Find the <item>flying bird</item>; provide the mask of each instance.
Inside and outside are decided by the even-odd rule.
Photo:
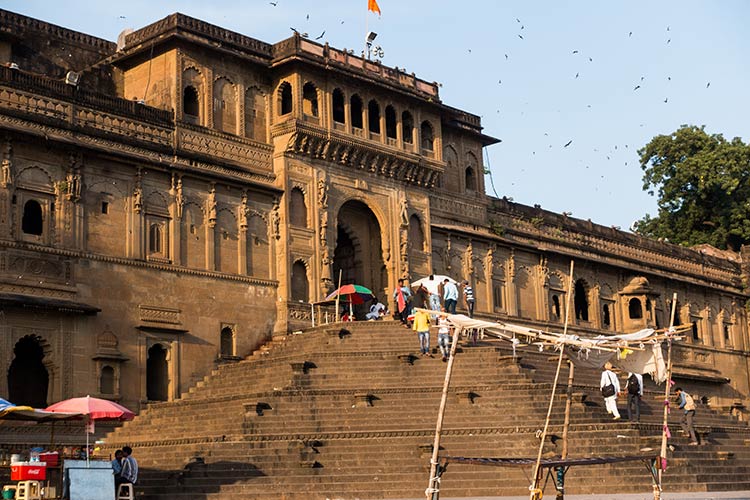
[[[516,20],[518,23],[522,23],[521,22],[519,18],[516,18]]]
[[[326,31],[324,30],[319,36],[314,39],[316,40],[320,40],[325,35]]]
[[[668,103],[668,98],[665,98],[663,102],[666,103]]]
[[[501,84],[503,82],[500,80],[498,80],[498,84]]]
[[[593,62],[593,58],[589,57],[589,62]]]
[[[630,31],[628,36],[631,37],[632,37],[633,32],[631,31]]]
[[[126,19],[126,16],[120,15],[119,18],[122,19]]]
[[[508,60],[508,56],[509,58],[508,54],[505,54],[505,59]]]
[[[640,85],[636,85],[633,90],[635,91],[636,90],[640,89],[641,87]]]
[[[567,148],[568,146],[572,144],[573,141],[571,140],[567,142],[563,147]]]
[[[306,20],[309,20],[310,16],[308,13],[306,16]]]
[[[579,77],[579,73],[577,72],[575,76],[575,78],[578,78]]]
[[[712,82],[708,82],[706,86],[706,88],[709,88],[711,83]]]
[[[520,39],[524,39],[522,35],[520,33],[518,36]]]
[[[270,5],[274,6],[274,7],[278,5],[278,1],[274,2],[269,2]]]
[[[671,41],[671,39],[668,39],[666,43],[669,44]]]
[[[578,50],[574,50],[573,49],[572,54],[576,54],[580,52]]]

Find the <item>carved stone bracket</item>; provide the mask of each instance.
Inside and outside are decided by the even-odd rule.
[[[366,145],[352,143],[336,137],[321,136],[298,129],[291,137],[287,145],[286,151],[292,153],[306,155],[312,158],[328,161],[352,168],[366,170],[374,174],[429,188],[435,187],[441,174],[441,169],[428,165],[421,158],[417,161],[405,158],[394,158],[386,152],[368,148]]]

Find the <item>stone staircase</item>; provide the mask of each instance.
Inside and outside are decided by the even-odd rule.
[[[328,325],[274,340],[243,361],[219,367],[175,402],[149,405],[134,421],[127,423],[106,438],[105,455],[126,444],[133,447],[141,468],[138,495],[149,500],[185,499],[422,498],[427,484],[431,448],[446,366],[439,358],[418,357],[417,335],[392,321]],[[540,444],[534,433],[543,427],[557,356],[520,349],[515,357],[507,344],[485,340],[475,345],[462,339],[456,359],[441,444],[441,455],[476,457],[533,457]],[[670,452],[665,491],[750,489],[750,451],[745,442],[750,432],[745,424],[701,406],[696,420],[708,438],[704,445],[692,448],[678,431],[679,412],[671,415],[674,451]],[[577,369],[569,439],[570,456],[631,455],[648,446],[657,452],[660,447],[663,389],[647,382],[640,424],[613,420],[607,415],[598,392],[599,371]],[[442,479],[442,497],[527,495],[531,467],[503,469],[451,463]],[[651,492],[650,475],[641,461],[569,469],[566,493]],[[545,455],[560,454],[565,387],[559,386]],[[551,483],[545,493],[554,495]]]

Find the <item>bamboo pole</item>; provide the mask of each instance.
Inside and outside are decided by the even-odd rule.
[[[663,423],[661,449],[659,458],[658,471],[658,481],[654,488],[654,499],[659,500],[661,496],[662,480],[664,464],[666,460],[667,446],[667,432],[669,408],[668,405],[671,388],[672,362],[672,339],[668,334],[667,344],[668,348],[667,353],[667,366],[665,394],[663,414]],[[676,291],[672,298],[672,306],[670,316],[670,331],[674,326],[674,322],[676,313],[677,297]]]
[[[458,340],[464,328],[455,328],[454,331],[449,359],[447,364],[441,401],[437,420],[432,452],[430,462],[430,467],[429,482],[425,494],[427,498],[431,497],[436,500],[439,496],[439,482],[436,476],[442,427],[447,399],[447,395],[450,383]]]
[[[570,414],[572,402],[572,392],[574,377],[575,365],[569,358],[568,362],[569,366],[569,373],[566,394],[566,403],[564,420],[562,442],[563,440],[561,459],[566,459],[568,455],[568,439],[570,420]],[[563,475],[558,474],[558,486],[556,496],[556,500],[564,500],[564,468],[562,474]]]
[[[336,297],[335,309],[335,321],[338,322],[339,320],[339,313],[340,297],[340,293],[338,293]],[[340,269],[339,272],[338,285],[337,290],[340,290],[341,286],[342,274],[342,269]]]
[[[547,414],[543,431],[541,436],[539,448],[530,490],[530,500],[536,500],[541,499],[541,495],[537,496],[539,486],[540,474],[539,475],[541,458],[550,420],[558,380],[564,355],[564,348],[561,342],[556,373],[552,388]],[[570,301],[573,290],[573,281],[574,261],[571,260],[569,280],[568,293],[566,300],[566,309],[563,336],[567,334],[570,312]]]

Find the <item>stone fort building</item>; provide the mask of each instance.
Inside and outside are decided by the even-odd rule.
[[[602,334],[668,326],[673,292],[678,298],[676,323],[693,325],[687,342],[677,350],[676,375],[709,396],[714,407],[742,414],[749,390],[746,274],[740,256],[708,248],[688,249],[485,195],[482,148],[499,141],[483,133],[479,117],[442,103],[437,84],[297,35],[272,45],[177,13],[121,37],[117,44],[0,9],[0,396],[37,406],[83,394],[115,399],[136,410],[145,402],[174,400],[219,363],[244,357],[274,336],[311,325],[311,303],[322,300],[338,280],[361,283],[387,298],[399,277],[416,278],[435,272],[471,281],[477,295],[477,315],[555,331],[562,327],[570,260],[575,259],[573,333]]]

